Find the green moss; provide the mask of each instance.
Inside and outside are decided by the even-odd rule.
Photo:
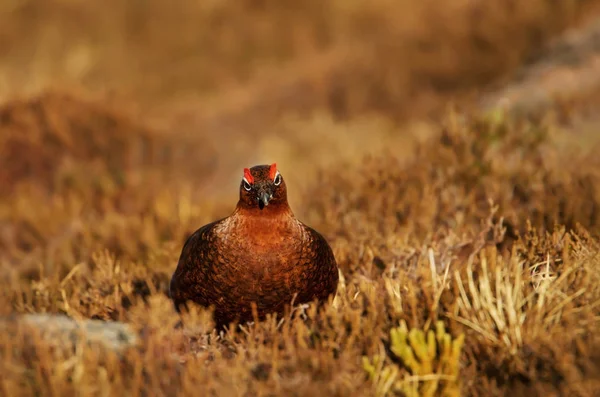
[[[395,356],[400,359],[409,373],[403,379],[398,379],[399,369],[395,364],[386,365],[384,356],[377,355],[370,359],[363,357],[363,366],[374,386],[376,395],[387,395],[390,391],[401,392],[408,397],[461,396],[461,382],[459,377],[460,363],[460,358],[464,341],[464,333],[453,339],[446,331],[442,321],[437,321],[435,330],[426,331],[414,328],[409,331],[403,320],[399,327],[393,328],[390,332],[390,349]]]

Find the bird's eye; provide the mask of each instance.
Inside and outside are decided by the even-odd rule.
[[[281,184],[282,178],[280,174],[278,172],[274,179],[274,185],[279,186]]]
[[[246,191],[250,191],[252,187],[251,186],[244,178],[243,183],[243,187]]]

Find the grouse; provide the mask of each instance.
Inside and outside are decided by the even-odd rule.
[[[178,312],[189,302],[214,308],[213,317],[217,326],[221,328],[235,321],[243,323],[253,320],[252,302],[256,305],[258,319],[264,319],[267,313],[283,314],[286,305],[308,303],[316,300],[321,304],[337,292],[338,278],[338,267],[331,248],[322,235],[296,218],[288,204],[286,184],[276,165],[272,164],[245,168],[240,185],[239,200],[235,209],[230,216],[208,224],[195,231],[185,242],[176,269],[171,278],[169,293]]]

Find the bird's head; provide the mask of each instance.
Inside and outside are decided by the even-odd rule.
[[[240,186],[240,198],[239,205],[248,209],[255,208],[261,211],[268,207],[275,209],[288,208],[287,197],[287,192],[285,182],[282,176],[279,172],[275,163],[269,165],[258,165],[251,168],[245,168],[243,174]]]

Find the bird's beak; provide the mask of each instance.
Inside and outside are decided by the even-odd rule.
[[[264,207],[268,205],[268,203],[272,196],[269,192],[265,191],[261,191],[260,193],[259,191],[258,200],[259,208],[262,210]]]

